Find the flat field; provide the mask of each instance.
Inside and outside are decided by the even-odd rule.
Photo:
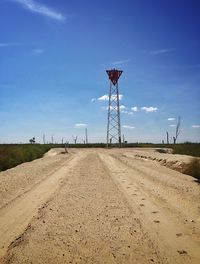
[[[21,164],[16,167],[0,173],[0,263],[49,263],[132,263],[165,263],[196,264],[200,263],[200,183],[192,177],[171,169],[181,170],[182,166],[190,161],[190,156],[176,155],[155,152],[155,149],[128,148],[124,149],[110,149],[92,148],[90,149],[70,149],[68,154],[62,154],[63,149],[51,149],[43,158]]]

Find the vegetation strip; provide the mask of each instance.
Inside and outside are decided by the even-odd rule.
[[[49,151],[52,147],[51,145],[27,144],[20,144],[18,145],[0,145],[0,171],[2,171],[16,166],[24,162],[28,162],[38,158],[41,158],[44,154],[45,152]]]
[[[28,162],[41,157],[48,151],[52,148],[65,147],[61,144],[2,144],[0,147],[0,171],[12,168],[24,162]],[[200,157],[200,143],[187,143],[179,144],[162,144],[140,143],[132,143],[124,144],[123,147],[141,147],[149,148],[147,147],[156,148],[161,148],[157,150],[161,153],[164,148],[171,148],[174,154],[190,155],[196,157]],[[200,180],[200,160],[197,158],[193,158],[187,166],[184,172],[186,174],[188,174]],[[73,148],[80,148],[101,147],[106,147],[106,144],[100,143],[92,144],[69,144],[68,147]],[[118,145],[113,145],[114,148]]]

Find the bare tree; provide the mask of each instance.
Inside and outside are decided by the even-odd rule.
[[[168,131],[166,131],[167,139],[167,144],[169,144],[169,135]]]
[[[85,143],[88,144],[88,132],[86,127],[85,129],[85,141],[84,145]]]
[[[65,153],[68,153],[69,141],[66,141],[64,144],[65,149]]]
[[[46,144],[45,134],[43,134],[43,144]]]
[[[75,145],[77,142],[77,140],[78,136],[72,136],[74,143]]]
[[[181,131],[180,126],[181,122],[181,118],[179,115],[178,120],[176,127],[176,132],[174,137],[173,135],[173,139],[175,145],[177,140],[177,139]]]

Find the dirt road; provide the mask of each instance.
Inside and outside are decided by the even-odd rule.
[[[113,149],[109,150],[97,149],[85,149],[74,150],[67,154],[60,154],[61,150],[51,150],[44,158],[24,164],[0,174],[0,263],[7,263],[141,263],[191,263],[195,264],[200,263],[200,185],[191,177],[162,166],[159,162],[148,159],[139,158],[134,149]]]

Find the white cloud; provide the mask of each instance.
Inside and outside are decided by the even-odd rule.
[[[108,95],[104,95],[100,97],[97,99],[100,101],[108,101],[109,100],[109,96]],[[119,100],[122,100],[123,96],[122,94],[119,94]],[[118,95],[112,95],[112,99],[115,99],[117,96]]]
[[[78,128],[82,128],[87,127],[87,124],[83,123],[79,123],[75,124],[75,127]]]
[[[65,16],[58,12],[50,8],[45,5],[38,3],[34,0],[10,0],[18,3],[26,9],[32,12],[37,13],[44,16],[48,17],[61,22],[65,21]]]
[[[137,106],[133,106],[135,107],[131,107],[131,110],[134,112],[140,111],[139,110]]]
[[[200,125],[192,125],[192,128],[200,128]]]
[[[151,112],[155,112],[159,109],[156,107],[151,107],[153,106],[149,107],[141,107],[141,110],[145,111],[147,113]]]
[[[92,98],[91,101],[91,102],[95,102],[96,100],[96,98]]]
[[[171,50],[169,49],[160,49],[151,51],[150,52],[151,55],[156,55],[163,54],[171,52]]]
[[[170,125],[170,127],[177,127],[175,126],[177,125],[174,124]]]
[[[119,94],[119,100],[122,100],[123,96],[122,94]]]
[[[134,129],[136,127],[128,125],[124,125],[121,127],[128,129]]]
[[[126,109],[126,106],[122,105],[120,106],[120,110]]]
[[[168,118],[168,121],[174,121],[176,119],[174,118]]]

